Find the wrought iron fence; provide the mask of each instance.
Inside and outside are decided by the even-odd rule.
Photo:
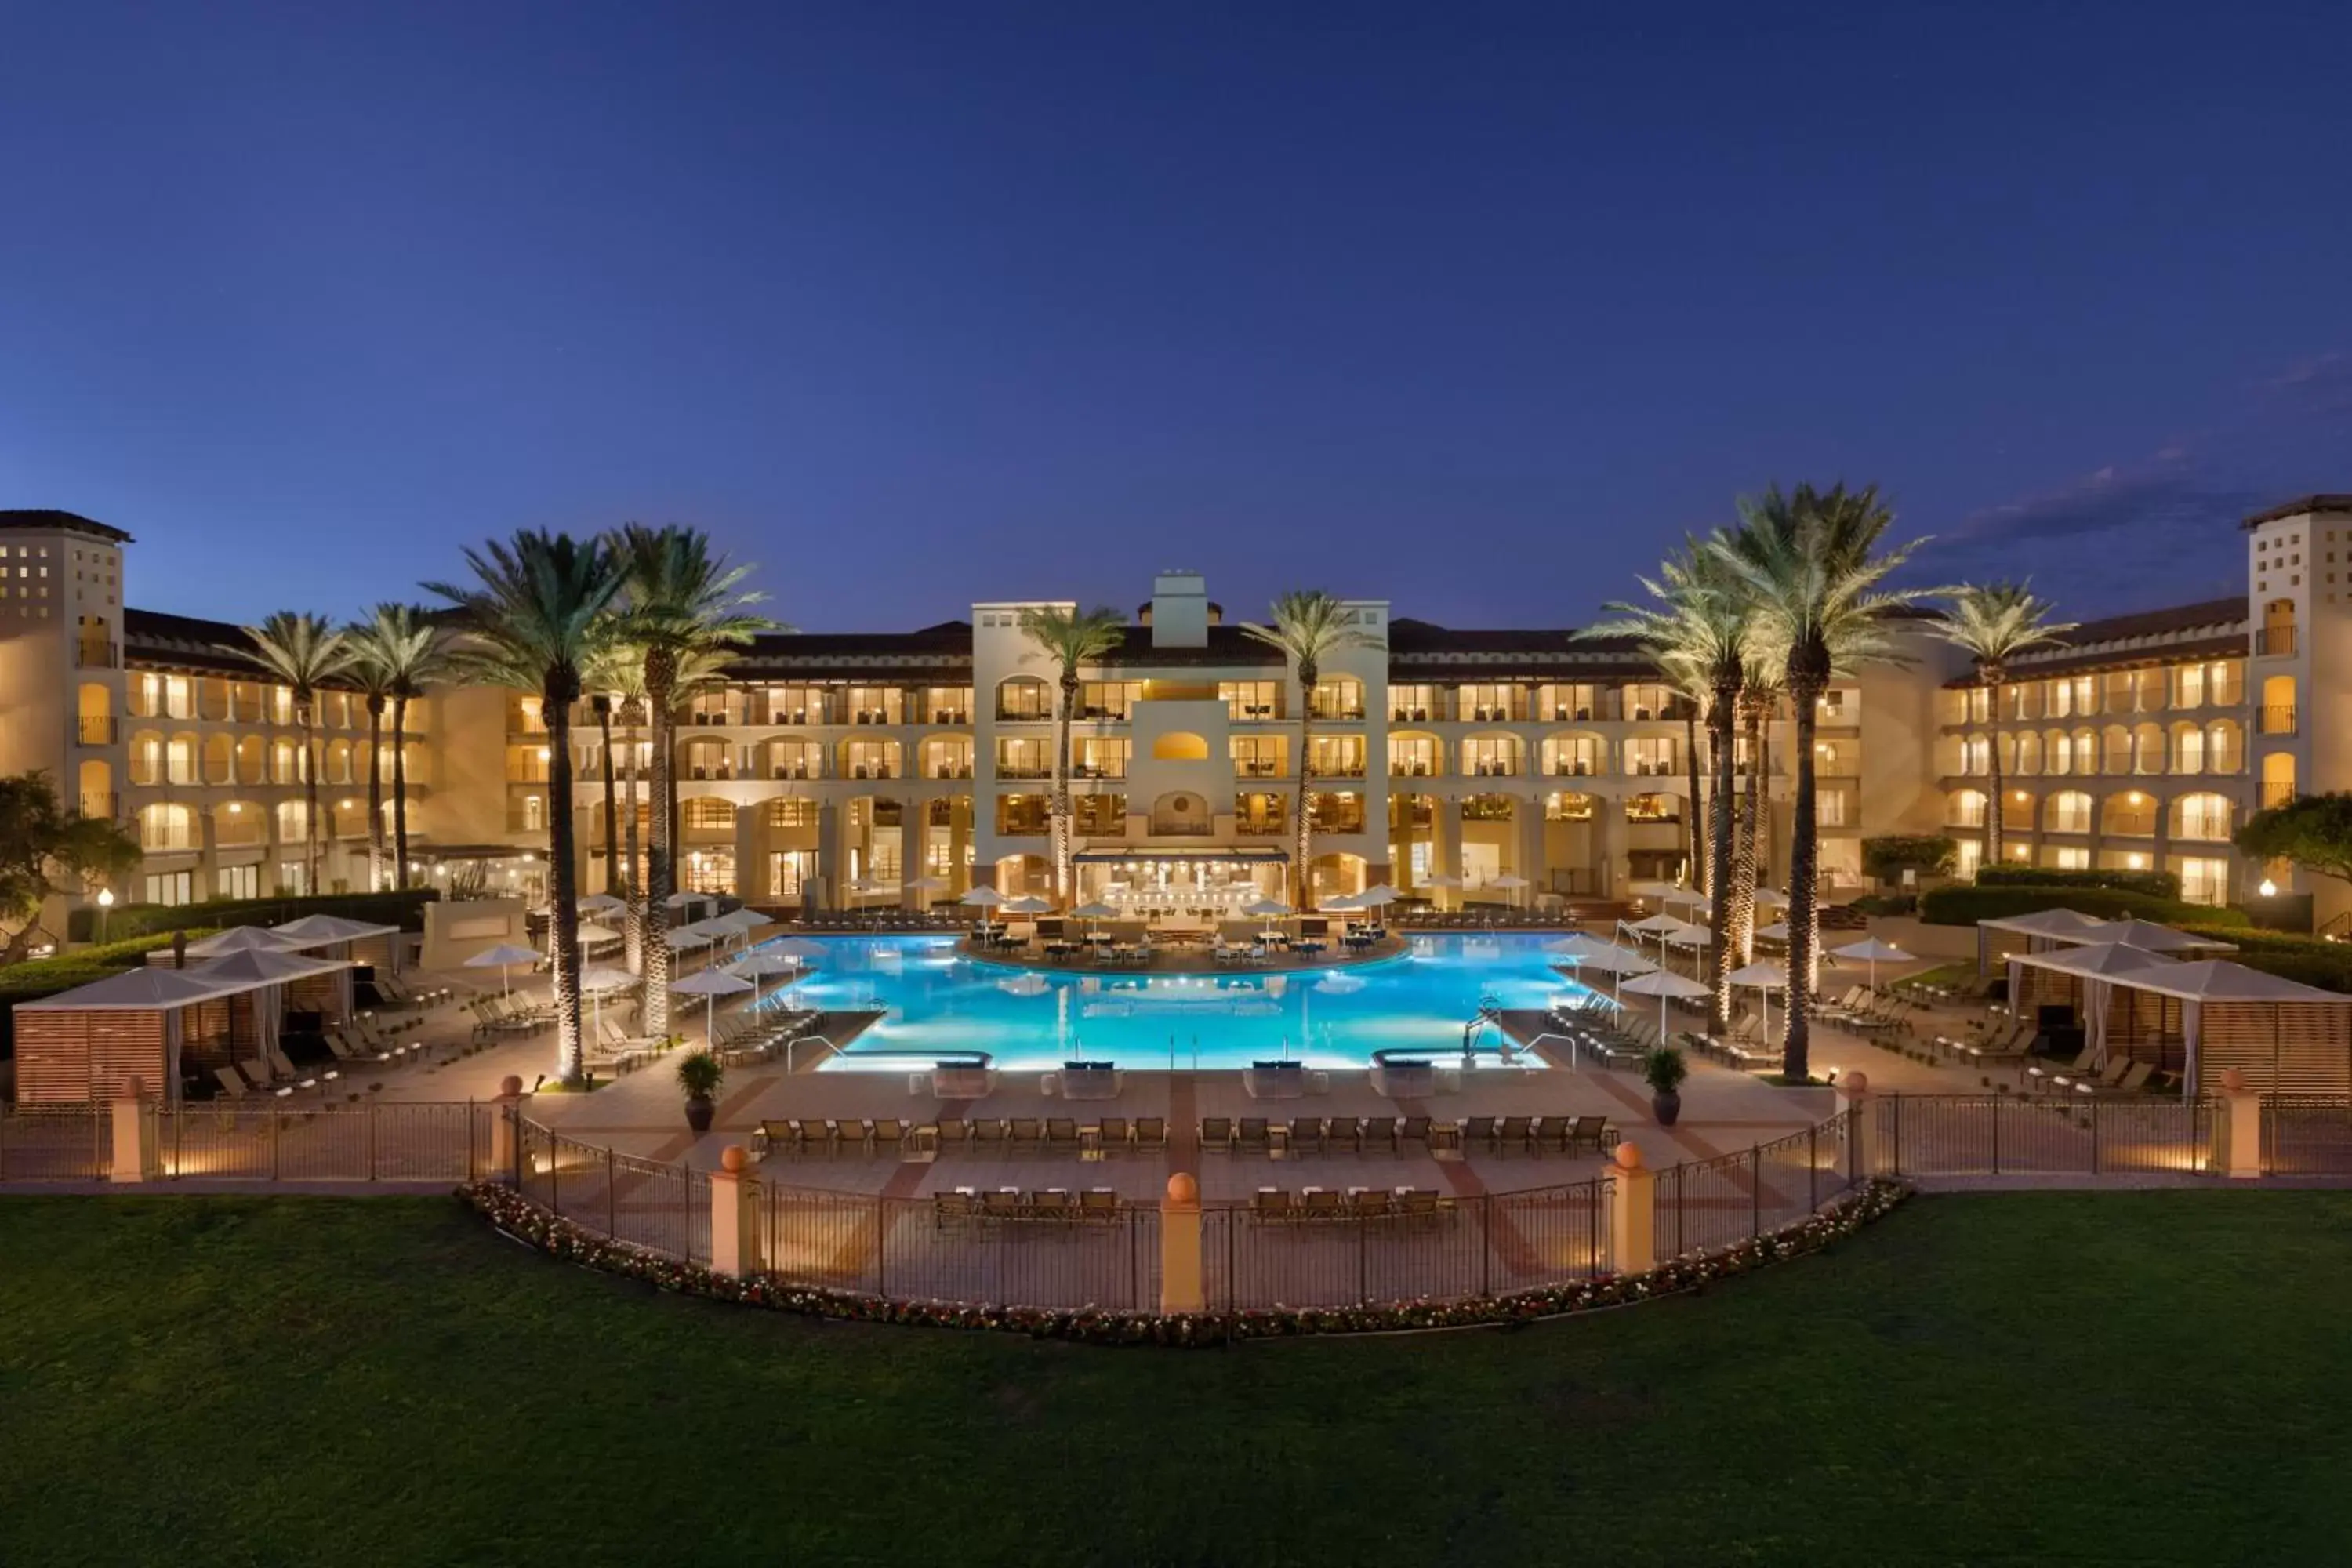
[[[81,1107],[67,1110],[22,1111],[0,1115],[0,1181],[87,1181],[106,1179],[111,1167],[111,1118],[107,1109]]]
[[[491,1173],[512,1181],[525,1196],[556,1216],[611,1239],[690,1262],[706,1265],[709,1259],[709,1179],[708,1173],[680,1164],[625,1155],[611,1148],[565,1137],[541,1124],[518,1118],[513,1171]]]
[[[2295,1175],[2352,1175],[2352,1097],[2316,1095],[2269,1095],[2263,1098],[2261,1109],[2261,1168],[2265,1174]]]
[[[2038,1099],[2004,1095],[1940,1096],[1888,1095],[1877,1101],[1878,1161],[1883,1173],[1904,1175],[2095,1174],[2209,1171],[2214,1163],[2214,1105],[2207,1100],[2051,1096]]]
[[[1654,1237],[1660,1254],[1670,1257],[1731,1246],[1803,1220],[1863,1179],[1854,1133],[1854,1111],[1847,1110],[1797,1133],[1710,1160],[1685,1163],[1659,1171],[1654,1189]]]

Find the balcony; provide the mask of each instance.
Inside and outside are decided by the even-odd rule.
[[[2259,657],[2293,657],[2297,651],[2296,628],[2290,625],[2262,627],[2254,633],[2254,651]]]
[[[84,792],[78,796],[78,811],[81,817],[112,819],[115,815],[115,798],[110,792]]]
[[[713,765],[698,764],[688,767],[687,777],[696,781],[732,782],[738,775],[732,765],[723,764]]]
[[[114,642],[96,639],[84,639],[79,642],[77,648],[77,664],[79,668],[113,668],[119,666],[118,647]]]
[[[1031,782],[1047,780],[1052,777],[1051,768],[1044,764],[1017,764],[1000,763],[993,774],[998,780]]]
[[[2296,788],[2292,783],[2275,782],[2263,782],[2259,785],[2258,803],[2263,809],[2288,805],[2296,798]]]
[[[2294,735],[2297,733],[2297,708],[2294,705],[2265,705],[2258,710],[2258,732],[2268,735]]]
[[[103,746],[114,744],[117,737],[117,721],[112,716],[99,716],[82,715],[78,718],[77,740],[79,744],[85,746]]]

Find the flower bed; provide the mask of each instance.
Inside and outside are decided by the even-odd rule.
[[[1899,1182],[1874,1179],[1819,1214],[1777,1231],[1726,1248],[1672,1259],[1651,1270],[1493,1298],[1444,1302],[1408,1301],[1342,1309],[1249,1310],[1229,1313],[1170,1314],[977,1305],[892,1299],[793,1285],[765,1275],[739,1279],[611,1239],[549,1214],[506,1186],[485,1183],[458,1188],[456,1195],[506,1234],[556,1258],[685,1294],[831,1320],[1009,1331],[1107,1345],[1215,1346],[1241,1340],[1330,1333],[1389,1332],[1525,1323],[1695,1291],[1759,1268],[1818,1251],[1894,1209],[1911,1191]]]

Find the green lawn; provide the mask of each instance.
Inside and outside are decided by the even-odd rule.
[[[1924,1198],[1823,1255],[1690,1298],[1511,1332],[1256,1343],[1222,1352],[1110,1351],[999,1336],[829,1324],[678,1299],[542,1260],[440,1199],[0,1199],[0,1563],[2224,1563],[2341,1561],[2351,1530],[2352,1194],[2165,1192]]]

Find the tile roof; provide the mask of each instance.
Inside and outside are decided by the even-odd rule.
[[[79,532],[121,543],[133,542],[132,536],[127,531],[73,512],[57,509],[0,509],[0,531],[63,531]]]

